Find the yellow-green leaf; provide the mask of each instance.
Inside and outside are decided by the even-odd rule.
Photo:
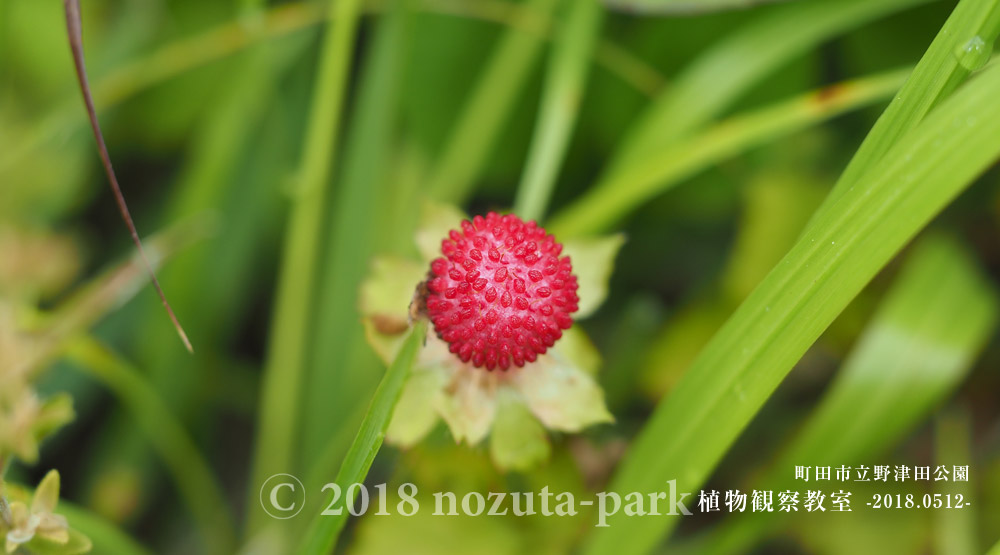
[[[545,429],[526,407],[521,399],[509,392],[501,395],[496,418],[490,438],[490,455],[495,464],[503,470],[527,471],[548,460],[551,449]]]
[[[609,282],[614,266],[615,257],[625,241],[625,235],[620,233],[606,237],[573,239],[564,242],[563,254],[570,257],[579,284],[578,295],[580,299],[578,312],[574,314],[575,319],[585,318],[597,310],[607,295]]]

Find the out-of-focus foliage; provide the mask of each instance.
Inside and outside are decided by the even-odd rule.
[[[336,536],[344,552],[503,553],[716,548],[739,552],[776,547],[832,554],[883,545],[907,552],[982,552],[995,544],[1000,501],[999,343],[988,330],[1000,255],[1000,200],[997,196],[998,67],[988,62],[1000,24],[997,0],[794,0],[770,2],[731,0],[453,0],[313,1],[86,0],[82,5],[87,62],[104,134],[133,214],[170,300],[196,346],[192,357],[182,347],[136,259],[108,191],[79,100],[59,1],[0,0],[0,499],[0,531],[39,553],[69,525],[63,554],[93,543],[95,553],[291,552],[307,536],[306,552],[324,552]],[[374,296],[392,305],[362,305],[364,276],[393,271],[388,259],[430,258],[461,215],[426,201],[455,203],[468,215],[518,206],[556,233],[577,265],[591,263],[572,246],[590,244],[615,261],[604,299],[578,327],[613,421],[573,434],[547,435],[530,413],[512,410],[494,423],[492,442],[458,446],[437,417],[409,423],[426,439],[378,449],[409,369],[406,357],[385,365],[366,340],[378,324],[362,315],[391,312],[398,332],[423,261]],[[641,520],[623,517],[595,533],[592,507],[572,517],[442,517],[430,515],[434,492],[568,491],[582,499],[613,486],[644,490],[669,478],[729,490],[792,472],[787,453],[821,453],[867,464],[970,464],[972,506],[959,514],[857,512],[833,523],[821,518]],[[423,510],[416,516],[321,517],[327,482],[387,484],[392,508],[400,485],[415,483]],[[306,482],[307,504],[301,516],[279,524],[260,509],[260,482],[275,471],[292,473]],[[904,247],[925,226],[948,232],[950,241],[918,236],[914,249]],[[449,225],[418,235],[424,209]],[[920,355],[953,340],[952,359]],[[910,378],[917,369],[940,380],[922,389]],[[855,499],[887,492],[858,485]]]

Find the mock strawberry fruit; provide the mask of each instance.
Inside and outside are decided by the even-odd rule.
[[[526,222],[511,214],[501,215],[491,212],[484,217],[480,216],[461,222],[461,231],[452,230],[442,242],[442,258],[433,259],[427,284],[425,308],[437,334],[463,362],[471,362],[475,367],[507,370],[512,364],[519,367],[545,353],[573,322],[571,315],[578,309],[577,282],[568,256],[559,257],[563,246],[534,221]]]

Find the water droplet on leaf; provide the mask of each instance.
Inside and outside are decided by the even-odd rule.
[[[977,35],[958,47],[955,51],[955,55],[961,65],[966,69],[970,71],[975,71],[983,67],[991,56],[991,50],[982,38]]]

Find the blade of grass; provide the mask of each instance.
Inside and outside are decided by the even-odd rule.
[[[395,359],[380,383],[355,439],[334,481],[345,493],[330,509],[341,509],[337,516],[316,515],[297,552],[304,555],[331,552],[348,517],[347,504],[354,502],[348,493],[357,493],[348,489],[349,485],[363,482],[383,442],[392,414],[418,353],[426,338],[427,328],[426,322],[418,321],[410,331]],[[324,499],[323,506],[330,506],[332,492]]]
[[[965,376],[995,327],[998,309],[996,292],[975,265],[971,255],[957,242],[930,236],[917,247],[868,328],[793,446],[778,465],[777,472],[787,472],[791,464],[831,464],[835,461],[858,461],[867,454],[876,455],[910,430],[953,390]]]
[[[379,202],[385,215],[384,220],[393,224],[380,226],[375,252],[384,253],[389,252],[403,256],[414,257],[419,255],[412,237],[419,223],[420,212],[411,208],[419,203],[420,195],[419,187],[424,181],[425,161],[418,147],[409,145],[394,150],[392,157],[397,162],[387,178],[392,186],[382,188]],[[368,406],[353,401],[350,405],[351,412],[341,420],[343,424],[328,432],[322,451],[311,464],[304,483],[308,491],[319,491],[328,480],[330,476],[342,461],[356,434],[356,428],[345,423],[362,422]],[[371,352],[366,340],[352,344],[352,350],[349,356],[351,360],[360,360],[359,348]],[[371,375],[382,374],[382,364],[371,370]],[[353,362],[347,366],[355,369]]]
[[[729,96],[710,97],[706,100],[697,100],[701,91],[714,91],[716,87],[709,82],[733,79],[721,76],[727,64],[740,65],[727,59],[727,49],[720,46],[681,78],[672,90],[664,94],[631,134],[605,176],[586,194],[557,215],[555,222],[566,227],[560,233],[597,233],[645,199],[663,190],[648,184],[633,202],[625,203],[629,196],[615,197],[622,175],[656,163],[649,160],[667,160],[661,153],[664,147],[682,136],[686,129],[694,128],[731,101]],[[969,75],[969,70],[963,66],[954,52],[972,37],[979,36],[991,45],[1000,30],[1000,0],[965,0],[956,9],[886,111],[872,130],[823,205],[828,206],[853,183],[860,174],[879,160],[889,146],[923,117],[936,101],[944,97]],[[618,215],[608,214],[598,220],[594,214],[613,196],[621,204]],[[752,68],[758,63],[757,71],[769,70],[766,56],[760,60],[749,61],[747,67]],[[750,37],[748,45],[759,39],[756,26],[740,35]],[[746,81],[759,78],[757,74],[747,74]],[[764,18],[762,28],[766,29],[771,20]],[[742,40],[729,39],[739,45]],[[780,9],[792,10],[792,5]]]
[[[520,28],[541,38],[549,38],[551,31],[551,21],[542,14],[533,14],[531,9],[527,4],[493,0],[480,0],[476,2],[468,2],[461,0],[421,0],[418,8],[429,13],[447,14],[493,22],[515,28]],[[593,62],[601,66],[630,86],[647,96],[653,96],[663,88],[665,79],[658,69],[639,58],[617,43],[609,39],[599,38],[593,52]]]
[[[938,236],[925,238],[913,251],[883,302],[813,413],[759,485],[761,489],[779,491],[794,487],[792,477],[795,466],[853,465],[877,457],[904,438],[942,402],[966,376],[997,325],[998,301],[994,287],[976,266],[973,258],[959,243]],[[698,551],[707,554],[745,552],[780,522],[769,515],[756,514],[751,518],[736,516],[710,535]],[[961,464],[970,458],[949,457],[949,464]]]
[[[170,42],[150,53],[115,69],[99,80],[94,89],[100,99],[97,107],[101,109],[116,105],[142,91],[192,70],[234,54],[250,46],[285,36],[322,23],[328,17],[324,6],[310,2],[298,2],[273,6],[263,12],[248,24],[245,17],[213,27],[197,34]],[[428,13],[463,17],[519,29],[542,38],[548,38],[549,32],[545,18],[533,12],[529,6],[496,0],[480,0],[472,4],[461,0],[415,0],[410,3],[411,9]],[[593,60],[620,79],[646,95],[662,87],[664,78],[657,70],[614,42],[605,39],[600,41]],[[386,2],[369,2],[363,8],[366,13],[377,14],[384,10]]]
[[[835,85],[733,117],[707,128],[684,141],[678,142],[609,179],[599,182],[581,198],[555,215],[547,227],[560,238],[596,234],[606,230],[631,210],[696,173],[722,160],[778,137],[795,132],[850,110],[859,108],[889,97],[901,84],[909,70],[896,70]]]
[[[387,221],[395,222],[393,228],[383,227],[378,234],[376,251],[383,254],[393,254],[414,259],[419,253],[414,239],[414,235],[419,225],[421,211],[412,208],[420,205],[422,197],[421,185],[426,181],[428,161],[421,148],[411,141],[404,138],[396,147],[392,156],[395,162],[389,176],[393,188],[385,188],[380,203],[384,208]]]
[[[277,132],[271,121],[280,84],[309,45],[312,32],[280,42],[259,45],[221,68],[219,94],[209,105],[208,116],[200,123],[161,219],[169,223],[209,212],[217,217],[219,233],[178,257],[160,272],[161,281],[172,293],[172,302],[180,312],[200,314],[188,324],[188,330],[209,348],[230,343],[254,305],[249,293],[260,281],[261,245],[277,232],[275,224],[281,208],[275,204],[274,174],[287,172],[290,148],[280,146],[288,133]],[[117,321],[128,320],[134,365],[142,368],[164,401],[184,424],[201,424],[199,438],[212,437],[220,426],[198,394],[212,381],[227,380],[220,373],[219,360],[210,352],[189,361],[173,342],[165,341],[166,328],[151,318],[159,307],[146,298],[136,311]],[[128,468],[153,490],[163,478],[149,446],[126,411],[118,410],[88,454],[92,461],[115,459],[115,466],[95,462],[90,482],[95,485]],[[135,510],[140,511],[158,499],[140,494]],[[268,143],[266,156],[257,152],[263,142]],[[256,379],[251,399],[256,402]]]
[[[477,82],[451,131],[439,160],[431,176],[430,191],[435,198],[461,204],[470,193],[475,179],[498,137],[518,95],[524,87],[541,48],[541,42],[536,34],[527,33],[519,28],[510,28],[505,31]],[[548,22],[557,0],[526,0],[533,16],[543,28]]]
[[[750,88],[784,64],[833,36],[885,15],[922,3],[928,0],[814,0],[792,2],[759,10],[760,14],[751,22],[717,42],[696,60],[660,95],[631,128],[614,156],[604,177],[613,178],[620,171],[659,155],[662,150],[718,116]]]
[[[760,171],[742,187],[743,205],[728,258],[716,282],[682,305],[663,323],[662,328],[642,347],[639,391],[649,399],[658,400],[669,391],[712,336],[795,242],[811,214],[822,200],[824,191],[818,183],[822,179],[811,172],[790,172],[786,169]]]
[[[168,223],[208,212],[219,215],[219,233],[209,241],[187,252],[162,272],[162,280],[176,291],[174,305],[192,311],[201,311],[201,317],[191,324],[193,331],[213,345],[225,340],[221,335],[231,331],[234,308],[248,303],[236,294],[253,281],[245,278],[264,234],[269,228],[260,221],[272,219],[268,214],[277,212],[273,205],[273,186],[261,187],[241,177],[240,171],[247,165],[262,174],[269,173],[263,166],[267,161],[253,155],[255,131],[263,125],[288,69],[308,46],[304,40],[252,48],[228,70],[233,72],[195,136],[163,217]],[[182,370],[177,351],[152,333],[140,335],[136,341],[142,356],[137,362],[150,373],[161,392],[171,404],[191,393],[207,369],[189,364]],[[248,220],[254,222],[255,232],[246,233]]]
[[[882,164],[865,175],[797,243],[716,334],[669,396],[661,402],[620,466],[612,487],[616,492],[662,492],[667,480],[677,479],[678,492],[692,491],[705,480],[727,449],[806,350],[868,281],[926,224],[1000,155],[1000,102],[1000,65],[987,69],[945,101],[887,153]],[[587,553],[646,553],[677,524],[677,518],[651,517],[628,517],[618,514],[608,520],[609,527],[596,529],[587,548]]]
[[[597,0],[571,0],[563,3],[568,13],[556,34],[531,146],[513,210],[524,220],[540,220],[545,214],[578,112],[584,91],[591,51],[601,28],[602,8]]]
[[[261,385],[261,404],[257,439],[248,494],[252,500],[257,490],[271,474],[293,470],[293,461],[299,429],[299,404],[314,314],[314,299],[319,250],[327,192],[336,151],[338,133],[359,15],[359,0],[345,0],[331,4],[331,22],[324,37],[303,149],[300,179],[293,199],[279,271],[278,288],[267,358]],[[247,530],[252,533],[258,529],[266,517],[262,510],[251,510]]]
[[[904,134],[922,120],[934,105],[946,97],[971,74],[973,66],[969,64],[978,61],[985,63],[1000,30],[1000,0],[961,0],[932,42],[906,82],[870,131],[813,220],[817,219],[866,172],[881,160],[890,147]],[[974,36],[982,39],[982,55],[973,60],[957,54]]]
[[[399,0],[379,22],[362,71],[355,111],[346,136],[343,171],[329,224],[325,232],[328,237],[321,282],[318,291],[318,308],[306,391],[303,428],[303,464],[309,469],[332,435],[329,422],[337,422],[349,430],[354,430],[363,415],[364,403],[376,385],[382,366],[367,346],[356,301],[358,289],[368,269],[368,262],[374,253],[375,235],[385,226],[394,227],[394,222],[385,219],[378,203],[384,188],[392,187],[386,172],[392,167],[391,150],[398,122],[401,75],[407,41],[409,12],[406,0]]]
[[[211,553],[231,553],[236,545],[235,525],[225,497],[209,466],[181,424],[174,416],[153,387],[142,377],[140,373],[106,347],[90,337],[83,336],[74,340],[67,346],[66,355],[69,360],[109,388],[129,410],[136,424],[141,428],[168,468],[190,512],[195,525],[202,535],[206,550]]]

